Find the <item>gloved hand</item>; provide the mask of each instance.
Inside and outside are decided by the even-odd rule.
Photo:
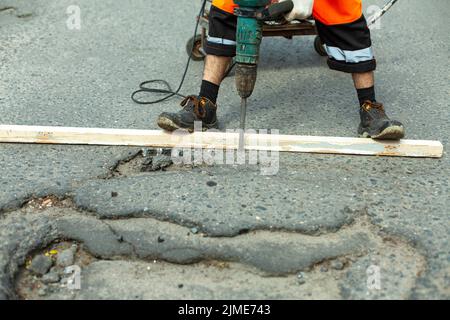
[[[306,19],[312,15],[314,0],[291,0],[294,4],[294,9],[289,13],[285,15],[285,19],[290,22],[294,20],[302,20]],[[279,0],[279,2],[287,1],[289,0]]]

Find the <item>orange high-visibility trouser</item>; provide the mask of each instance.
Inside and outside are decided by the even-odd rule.
[[[331,25],[349,23],[358,20],[362,14],[362,0],[315,0],[314,4],[313,13],[314,18],[327,25]],[[237,7],[233,0],[213,0],[212,4],[216,7],[226,12],[233,13],[234,8]]]

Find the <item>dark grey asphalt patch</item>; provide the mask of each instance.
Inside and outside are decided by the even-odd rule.
[[[271,230],[283,229],[309,234],[334,231],[353,221],[354,217],[364,212],[363,204],[357,202],[357,194],[345,188],[338,182],[331,182],[327,176],[317,177],[312,182],[288,174],[269,177],[259,175],[258,171],[243,168],[213,167],[206,172],[198,168],[192,171],[169,172],[103,181],[91,181],[75,191],[74,201],[79,208],[93,212],[102,218],[121,218],[141,216],[151,216],[161,220],[169,220],[185,226],[198,227],[200,231],[215,236],[233,236],[244,230],[266,229]],[[332,199],[327,191],[330,187],[337,191]],[[118,192],[118,197],[111,198],[111,191]]]
[[[29,199],[35,197],[42,197],[52,194],[62,198],[73,189],[81,181],[108,174],[118,161],[133,152],[132,148],[72,146],[26,145],[0,144],[0,211],[16,209]]]
[[[190,264],[189,272],[201,271],[198,262],[217,261],[212,264],[224,268],[230,263],[253,269],[252,273],[264,278],[292,275],[296,278],[298,271],[303,271],[302,278],[308,288],[322,281],[335,288],[338,283],[344,297],[353,298],[364,298],[366,294],[366,277],[365,270],[372,264],[377,263],[384,268],[383,279],[388,282],[379,292],[371,293],[374,298],[390,297],[395,298],[408,296],[413,288],[417,274],[423,269],[424,259],[409,245],[399,240],[394,241],[386,240],[378,235],[377,228],[371,225],[365,218],[361,218],[353,225],[337,232],[318,237],[293,233],[258,231],[232,238],[210,238],[200,234],[190,234],[188,229],[174,224],[143,218],[109,221],[83,216],[73,211],[62,212],[61,208],[47,210],[31,219],[29,215],[25,215],[25,220],[34,224],[52,221],[52,229],[47,229],[38,235],[46,238],[46,242],[38,242],[41,248],[57,238],[76,240],[83,248],[96,257],[110,260],[137,259],[148,261],[165,261],[177,264]],[[83,288],[89,283],[88,291],[83,289],[82,293],[97,296],[111,286],[120,285],[127,293],[123,298],[135,291],[130,284],[122,284],[123,277],[90,283],[89,279],[98,279],[87,266],[88,275],[83,271]],[[24,260],[16,260],[12,250],[5,260],[16,269]],[[160,274],[162,283],[174,278],[170,271],[176,265],[169,265],[166,273]],[[26,256],[36,247],[25,241],[22,256]],[[186,280],[189,287],[196,280],[202,286],[206,284],[202,275],[197,279]],[[22,213],[17,212],[8,217],[10,223],[16,221]],[[103,275],[120,272],[119,268],[112,270],[104,270],[98,274]],[[57,296],[63,297],[68,291],[54,288]],[[0,239],[6,243],[11,243],[12,233]],[[326,292],[320,290],[315,293],[314,297],[326,296]],[[260,296],[255,292],[247,292],[248,297]],[[321,271],[324,267],[330,270],[325,276]],[[343,265],[337,270],[333,267],[338,262]],[[290,286],[299,286],[298,282],[290,282]],[[8,278],[10,284],[14,275],[10,274]],[[243,268],[239,266],[236,272],[241,273]],[[143,285],[139,291],[147,292]],[[270,295],[269,291],[260,294]],[[218,272],[218,276],[227,272]]]
[[[271,232],[264,232],[250,233],[233,238],[211,238],[200,235],[189,235],[188,229],[168,223],[143,218],[120,221],[108,221],[107,224],[114,230],[114,234],[119,235],[126,244],[132,245],[133,251],[128,250],[128,254],[135,254],[142,259],[160,259],[171,262],[184,264],[207,260],[215,260],[237,262],[250,265],[271,274],[279,274],[294,273],[300,270],[304,270],[321,261],[341,256],[355,254],[362,254],[373,249],[375,245],[364,232],[357,230],[352,230],[320,237],[306,236],[293,233]],[[72,228],[72,223],[67,223],[70,229],[77,240],[84,242],[91,252],[100,256],[107,257],[111,255],[106,248],[99,248],[98,243],[102,243],[101,239],[96,236],[84,240],[80,232],[84,233],[83,229],[88,229],[79,224]],[[84,221],[84,223],[92,223],[92,217]],[[157,241],[160,237],[165,238],[164,242]],[[117,252],[121,251],[118,247]]]

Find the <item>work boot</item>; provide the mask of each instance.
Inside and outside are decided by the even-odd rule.
[[[361,137],[385,140],[397,140],[402,139],[405,135],[405,130],[402,123],[394,120],[390,120],[386,114],[382,104],[369,101],[365,101],[360,110],[361,123],[359,126],[358,132]]]
[[[218,123],[216,113],[217,106],[205,97],[195,96],[188,96],[180,103],[183,109],[176,113],[163,112],[158,118],[158,126],[165,130],[172,131],[179,129],[185,129],[190,132],[194,132],[194,122],[198,121],[202,121],[202,130],[205,131],[209,129],[218,127]]]

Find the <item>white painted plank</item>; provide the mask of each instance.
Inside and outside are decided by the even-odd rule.
[[[237,149],[239,138],[238,133],[214,132],[196,132],[192,134],[175,134],[157,130],[113,129],[34,126],[0,125],[0,142],[7,143],[67,144],[96,145],[136,146],[162,148],[187,147],[228,149]],[[417,140],[385,141],[377,141],[370,139],[342,137],[330,137],[259,134],[245,134],[245,150],[264,150],[286,152],[297,152],[335,154],[370,155],[380,156],[425,157],[440,158],[443,154],[443,146],[439,141]]]

